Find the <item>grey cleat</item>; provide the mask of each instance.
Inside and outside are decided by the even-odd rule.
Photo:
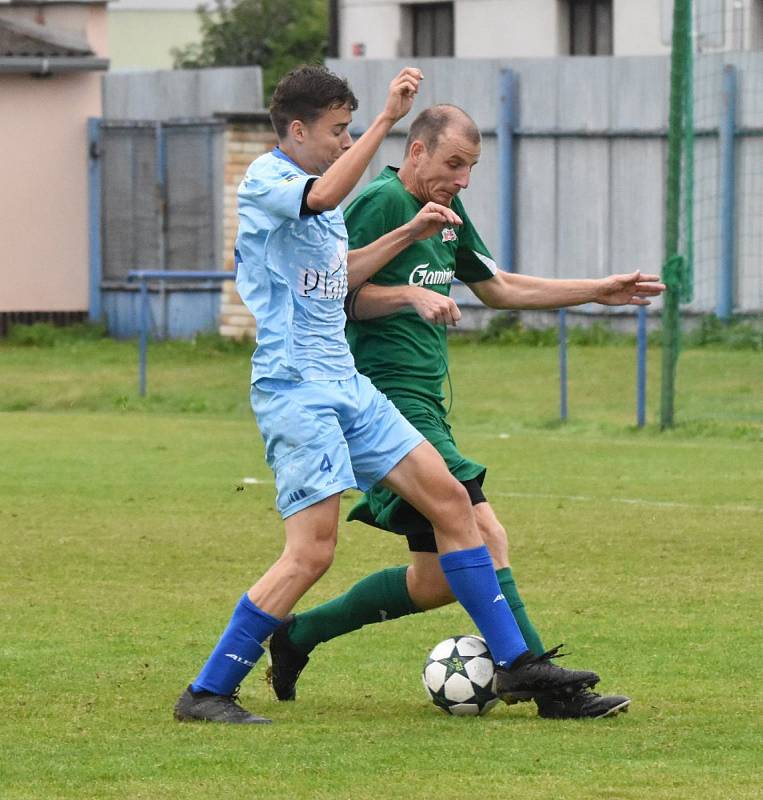
[[[238,688],[231,696],[216,695],[210,692],[192,692],[190,685],[180,697],[174,707],[174,719],[183,722],[194,722],[198,721],[234,724],[270,724],[272,720],[251,714],[238,704]]]

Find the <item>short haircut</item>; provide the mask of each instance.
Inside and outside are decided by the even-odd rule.
[[[457,106],[448,104],[438,104],[430,107],[421,112],[411,123],[405,147],[405,155],[407,156],[414,141],[421,141],[430,153],[436,148],[444,132],[451,127],[457,128],[475,144],[479,144],[481,140],[479,129],[473,119],[462,109]]]
[[[274,91],[269,111],[273,128],[280,139],[287,137],[289,125],[298,119],[306,123],[312,122],[319,118],[326,110],[347,105],[354,111],[359,105],[346,79],[341,78],[322,66],[314,65],[303,65],[288,72],[279,82]]]

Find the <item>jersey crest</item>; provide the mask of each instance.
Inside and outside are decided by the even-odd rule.
[[[453,228],[447,227],[442,230],[442,242],[444,243],[457,240],[457,235]]]

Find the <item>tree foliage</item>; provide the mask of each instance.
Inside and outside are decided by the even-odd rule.
[[[210,9],[202,5],[197,10],[201,25],[201,41],[172,50],[174,67],[186,69],[209,67],[258,65],[262,67],[265,97],[269,97],[281,75],[298,64],[322,62],[326,52],[327,36],[327,5],[325,0],[240,0],[232,2],[225,0],[215,0],[214,8]]]

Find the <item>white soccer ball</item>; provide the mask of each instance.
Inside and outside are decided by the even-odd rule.
[[[492,690],[495,665],[485,642],[481,637],[470,635],[453,636],[441,642],[433,648],[424,665],[422,676],[424,686],[432,702],[446,713],[459,716],[473,716],[487,714],[500,700]]]

